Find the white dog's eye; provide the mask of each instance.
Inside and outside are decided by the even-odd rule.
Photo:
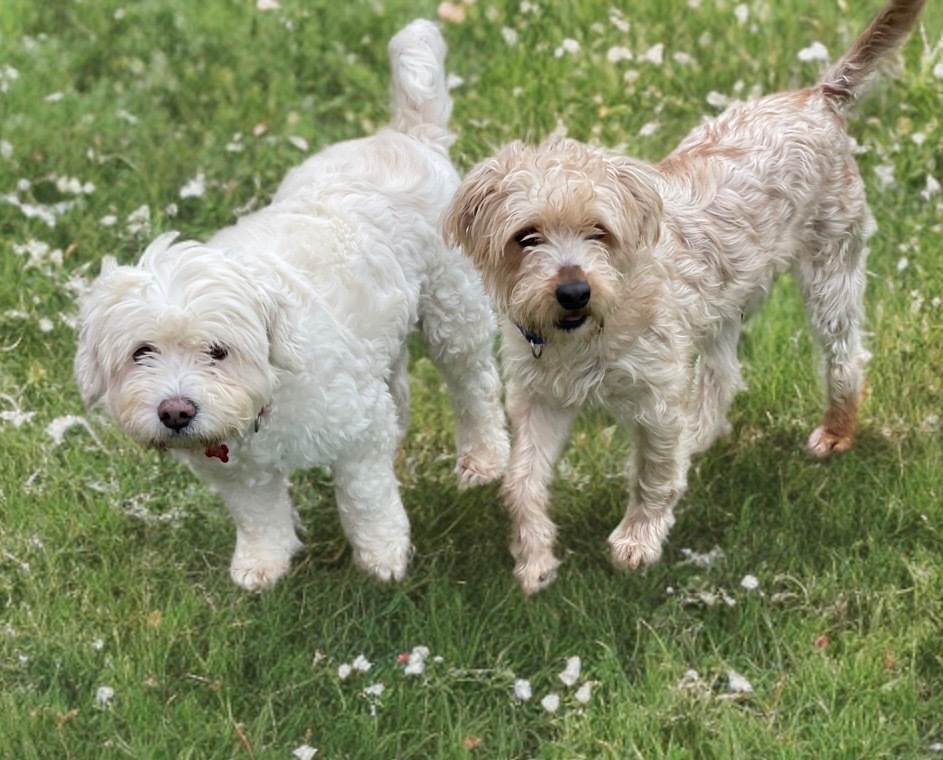
[[[144,358],[157,352],[154,346],[148,344],[144,344],[139,347],[132,353],[132,358],[135,363],[139,362]]]
[[[213,360],[220,361],[224,360],[228,355],[228,349],[218,344],[214,344],[208,349],[207,353]]]
[[[536,228],[526,228],[514,234],[514,240],[521,248],[526,249],[542,244],[544,240]]]
[[[587,234],[586,239],[592,241],[603,241],[609,234],[608,230],[600,226],[596,226]]]

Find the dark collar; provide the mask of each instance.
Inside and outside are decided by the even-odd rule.
[[[520,324],[518,323],[514,323],[516,327],[520,330],[521,334],[530,345],[532,354],[536,360],[540,357],[545,343],[544,339],[535,333],[529,331]]]

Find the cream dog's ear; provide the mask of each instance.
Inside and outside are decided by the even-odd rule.
[[[293,372],[300,372],[304,366],[301,343],[292,332],[288,316],[291,306],[289,299],[274,288],[266,293],[264,317],[269,348],[269,363],[275,367]]]
[[[83,299],[80,306],[80,318],[81,326],[78,339],[77,353],[74,362],[74,375],[79,392],[84,404],[90,406],[98,402],[106,391],[106,379],[104,367],[98,349],[102,338],[97,327],[99,318],[93,305],[96,300],[93,295],[99,290],[102,279],[110,276],[119,268],[115,256],[108,255],[103,258],[99,277],[93,285],[89,293]]]
[[[443,236],[449,244],[458,246],[475,261],[483,264],[501,254],[506,241],[498,238],[496,227],[497,222],[503,215],[502,208],[507,199],[507,193],[503,186],[510,166],[519,162],[525,148],[523,142],[517,141],[504,147],[497,155],[482,162],[472,169],[462,182],[443,218]]]
[[[622,239],[622,245],[631,247],[635,250],[651,248],[658,242],[663,211],[663,202],[657,188],[658,170],[646,163],[626,157],[610,154],[608,160],[613,180],[619,189],[621,210],[613,210],[621,228],[613,231]]]

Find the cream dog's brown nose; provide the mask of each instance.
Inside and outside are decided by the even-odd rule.
[[[556,288],[555,295],[558,302],[563,308],[570,310],[575,310],[583,308],[588,304],[591,294],[591,289],[589,283],[584,280],[570,280],[561,284]]]
[[[172,430],[178,431],[187,427],[196,415],[197,410],[193,402],[186,398],[178,396],[163,400],[158,407],[157,412],[159,418],[164,425]]]

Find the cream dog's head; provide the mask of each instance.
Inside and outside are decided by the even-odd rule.
[[[275,381],[275,368],[297,369],[300,362],[299,346],[293,342],[282,317],[286,303],[275,286],[210,247],[191,242],[174,242],[175,232],[158,237],[145,252],[138,266],[118,266],[110,256],[103,263],[102,272],[81,305],[81,327],[75,365],[76,382],[86,405],[102,400],[108,413],[130,437],[145,446],[195,449],[212,446],[248,430],[269,398]]]
[[[650,249],[658,239],[662,202],[656,188],[656,171],[645,163],[620,156],[567,139],[552,139],[536,147],[514,142],[472,170],[461,185],[444,220],[444,235],[471,257],[498,309],[523,329],[542,337],[579,331],[585,324],[602,324],[618,303],[623,282],[631,275],[639,253]]]

